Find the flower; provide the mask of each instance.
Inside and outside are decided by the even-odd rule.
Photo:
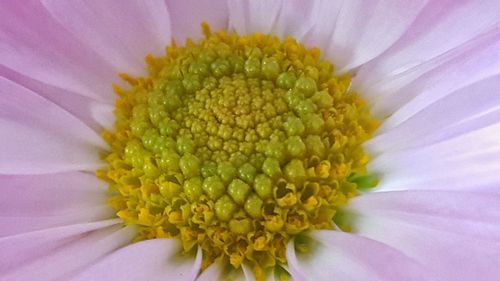
[[[309,47],[317,46],[336,67],[336,72],[352,74],[352,87],[370,106],[371,113],[383,122],[372,138],[363,145],[371,158],[366,169],[380,180],[375,188],[361,191],[344,206],[335,221],[340,228],[345,222],[350,231],[314,230],[289,241],[286,248],[286,262],[264,271],[267,280],[288,275],[295,280],[495,280],[499,274],[500,250],[500,209],[498,189],[498,120],[500,55],[499,4],[495,1],[287,1],[67,1],[43,1],[2,2],[0,22],[0,189],[0,280],[232,280],[252,280],[257,272],[244,262],[236,270],[221,258],[202,270],[203,252],[200,246],[186,256],[178,239],[155,239],[131,243],[139,230],[132,224],[124,225],[107,203],[106,183],[98,179],[92,172],[106,167],[98,155],[109,148],[99,133],[113,128],[114,95],[110,84],[119,82],[115,74],[125,72],[132,76],[145,76],[145,54],[161,55],[173,36],[178,43],[188,38],[201,39],[198,23],[205,21],[215,30],[222,28],[242,35],[258,32],[283,37],[288,34]]]

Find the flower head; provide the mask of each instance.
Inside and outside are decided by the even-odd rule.
[[[497,161],[499,123],[497,113],[500,60],[499,5],[494,1],[208,1],[57,1],[2,2],[0,22],[0,189],[0,280],[428,280],[494,280],[498,275],[500,228]],[[202,37],[198,24],[205,23]]]

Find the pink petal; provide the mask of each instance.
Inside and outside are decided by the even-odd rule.
[[[387,192],[368,194],[354,198],[349,203],[347,211],[352,214],[353,233],[379,241],[397,249],[425,266],[428,272],[437,274],[443,280],[496,280],[500,272],[498,266],[500,259],[500,197],[469,192],[417,191],[406,191],[402,192]]]
[[[121,280],[125,281],[146,280],[150,281],[171,280],[185,281],[190,280],[194,281],[201,267],[201,251],[198,251],[196,257],[187,256],[182,254],[182,248],[178,240],[171,239],[153,239],[132,244],[113,253],[96,262],[92,266],[82,271],[77,277],[70,279],[74,281],[80,280],[84,281],[89,280]]]
[[[376,96],[382,93],[392,92],[415,79],[426,72],[456,56],[457,49],[497,27],[499,22],[498,12],[500,8],[500,2],[493,0],[480,1],[468,0],[457,1],[453,0],[430,1],[402,38],[381,56],[369,64],[362,67],[357,75],[356,86],[360,92],[368,93],[372,96]]]
[[[0,65],[0,75],[24,87],[25,87],[49,100],[67,111],[82,121],[88,126],[98,133],[104,128],[111,128],[113,124],[114,120],[113,112],[114,106],[113,104],[100,102],[86,96],[75,93],[44,83],[38,81],[18,73]]]
[[[144,74],[146,69],[143,59],[149,53],[155,55],[164,54],[164,49],[170,38],[170,24],[167,10],[163,1],[123,1],[119,2],[108,0],[74,1],[64,2],[49,0],[42,0],[43,4],[52,16],[63,26],[86,45],[89,46],[110,63],[117,71],[132,74]]]
[[[259,1],[238,0],[234,1],[228,1],[229,17],[229,27],[235,30],[238,34],[242,35],[255,32],[268,33],[272,31],[274,23],[279,14],[283,1]]]
[[[415,19],[421,10],[426,4],[428,0],[421,0],[417,1],[409,0],[402,1],[398,0],[383,0],[366,2],[362,0],[348,1],[344,1],[338,11],[331,11],[334,16],[335,21],[329,21],[318,23],[317,28],[322,28],[328,25],[335,25],[331,38],[330,44],[325,55],[338,67],[340,72],[349,71],[379,56],[400,38],[412,24]],[[330,13],[330,11],[323,9],[323,13]]]
[[[325,8],[324,5],[328,5],[332,2],[339,2],[337,1],[326,1],[329,3],[322,3],[322,1],[313,0],[311,1],[291,0],[282,1],[280,12],[278,17],[273,24],[273,33],[281,36],[282,37],[293,34],[296,39],[303,41],[303,43],[308,43],[303,40],[305,35],[311,32],[315,25],[319,22],[317,17],[321,8]],[[333,17],[330,13],[330,24]],[[335,10],[331,10],[332,14]],[[314,46],[317,47],[324,47],[322,46]]]
[[[201,26],[199,25],[203,22],[208,23],[212,29],[212,30],[217,31],[222,28],[227,29],[228,25],[228,11],[226,1],[220,0],[186,0],[182,1],[170,0],[166,0],[168,10],[171,22],[172,35],[177,41],[177,43],[183,43],[187,38],[198,39],[202,38]]]
[[[498,160],[500,156],[500,143],[497,136],[500,129],[500,122],[467,133],[455,138],[422,147],[384,153],[374,158],[368,165],[368,170],[379,175],[380,182],[376,189],[380,191],[416,189],[439,190],[470,190],[499,193],[498,182],[500,182],[500,164]]]
[[[223,262],[218,262],[211,265],[202,272],[200,276],[195,281],[205,281],[220,280],[243,281],[255,281],[255,278],[252,272],[247,265],[243,264],[240,268],[236,269],[230,265]]]
[[[384,116],[391,115],[381,130],[386,130],[404,121],[422,109],[443,97],[455,91],[486,78],[496,75],[500,73],[500,30],[495,30],[484,34],[455,49],[440,59],[421,64],[420,66],[393,78],[390,83],[381,82],[384,88],[373,87],[361,93],[367,96],[373,104],[372,112],[376,115]]]
[[[135,233],[135,228],[121,228],[121,220],[116,219],[54,228],[12,236],[0,238],[0,261],[0,280],[53,280],[87,265],[103,255],[129,242]]]
[[[289,268],[292,278],[296,281],[304,281],[313,280],[318,281],[341,280],[345,281],[356,280],[432,280],[431,275],[424,271],[422,267],[416,262],[402,253],[388,246],[373,240],[338,231],[323,230],[311,232],[310,236],[317,244],[308,254],[299,253],[295,250],[293,241],[287,248],[287,257]]]
[[[485,79],[473,84],[451,93],[440,99],[439,99],[417,112],[408,119],[395,127],[387,130],[383,130],[382,133],[370,140],[366,145],[371,152],[377,154],[397,151],[405,149],[419,147],[458,137],[466,133],[480,129],[496,123],[500,121],[500,95],[497,94],[500,87],[500,74],[495,76]]]
[[[0,10],[0,58],[1,64],[17,72],[45,83],[101,101],[111,101],[115,98],[111,90],[111,83],[116,77],[116,72],[94,52],[80,42],[56,22],[51,17],[38,1],[26,1],[20,2],[14,1],[8,3],[4,2]]]
[[[0,176],[0,191],[2,195],[0,199],[0,237],[59,226],[97,221],[115,217],[114,212],[106,203],[108,197],[105,183],[99,180],[91,174],[76,172],[67,173],[31,176]]]
[[[0,132],[2,132],[0,158],[0,174],[35,174],[76,170],[93,170],[100,165],[99,150],[105,148],[105,144],[97,134],[79,120],[56,105],[33,92],[14,83],[0,76]]]

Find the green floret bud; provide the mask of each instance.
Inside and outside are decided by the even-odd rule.
[[[294,88],[296,81],[296,77],[293,73],[289,72],[284,72],[280,74],[279,74],[276,80],[276,82],[277,86],[283,89],[287,89],[286,90]]]
[[[213,74],[214,74],[215,77],[220,77],[228,75],[231,73],[231,64],[228,60],[220,58],[212,62],[210,66]]]
[[[333,97],[325,90],[317,92],[316,92],[311,99],[319,108],[328,108],[332,106],[333,104]]]
[[[164,101],[165,108],[169,111],[173,111],[177,109],[182,106],[182,101],[178,94],[171,93],[167,93],[166,96],[165,103]],[[165,116],[161,116],[164,117],[168,116],[167,115],[166,113]],[[159,122],[153,122],[156,124]]]
[[[249,163],[245,163],[240,167],[238,171],[240,179],[244,180],[245,182],[249,183],[253,182],[255,176],[257,172],[256,168],[254,167]]]
[[[202,177],[206,178],[208,177],[217,175],[217,164],[214,162],[210,162],[202,165],[201,169],[201,173]]]
[[[156,129],[148,129],[144,134],[142,137],[142,142],[145,148],[146,148],[152,151],[155,146],[158,139],[159,135]]]
[[[195,61],[189,65],[189,72],[195,74],[199,75],[200,77],[204,77],[210,74],[210,70],[208,64],[205,63],[201,61]]]
[[[263,164],[262,169],[265,174],[272,178],[276,178],[280,176],[281,174],[281,170],[280,163],[277,159],[273,158],[266,158],[266,159]]]
[[[251,194],[245,202],[244,207],[245,211],[253,218],[260,218],[262,215],[262,211],[263,201],[257,195],[253,194]]]
[[[219,164],[217,168],[217,171],[221,179],[225,182],[229,182],[233,180],[233,178],[235,178],[237,174],[237,169],[229,162],[223,162]]]
[[[183,95],[185,91],[184,87],[181,81],[175,80],[174,81],[170,81],[166,84],[165,89],[166,94],[169,94],[179,96],[179,97]]]
[[[233,56],[229,58],[229,61],[231,65],[234,72],[235,73],[240,73],[244,71],[245,69],[245,60],[242,58],[238,56]]]
[[[210,198],[214,200],[222,196],[226,191],[225,185],[224,184],[220,178],[220,177],[216,176],[212,176],[204,179],[202,186],[202,187],[205,192]]]
[[[202,187],[203,179],[200,177],[194,177],[184,181],[184,183],[183,188],[186,195],[189,200],[193,202],[199,199],[200,196],[203,195],[203,191]]]
[[[229,221],[232,217],[237,208],[237,205],[232,200],[229,196],[225,195],[224,196],[217,200],[215,204],[215,212],[217,217],[222,221]]]
[[[316,106],[311,100],[307,99],[305,100],[303,100],[296,104],[296,105],[294,108],[295,112],[300,116],[302,117],[308,114],[316,112],[317,108]]]
[[[186,154],[181,157],[179,164],[181,170],[185,177],[189,178],[190,177],[198,176],[200,173],[200,160],[195,156],[191,154]]]
[[[251,189],[249,185],[243,181],[239,179],[235,179],[229,184],[228,189],[228,193],[234,201],[238,204],[243,205],[247,196]]]
[[[305,130],[305,127],[300,118],[293,116],[289,116],[283,125],[284,128],[288,136],[299,136],[303,134]]]
[[[251,57],[252,58],[247,59],[244,66],[245,72],[249,77],[257,77],[260,75],[261,71],[261,63],[259,59]]]
[[[292,90],[288,90],[284,96],[284,98],[287,103],[289,107],[294,108],[300,104],[304,99],[305,97],[303,93],[294,89],[290,89]]]
[[[177,149],[181,154],[192,153],[193,153],[195,149],[195,145],[194,141],[190,138],[186,136],[182,136],[177,138]]]
[[[199,75],[195,74],[187,74],[182,81],[182,83],[187,93],[195,93],[197,90],[201,89],[202,85]]]
[[[318,135],[322,133],[324,128],[324,123],[325,123],[323,118],[317,114],[307,114],[303,119],[307,134],[314,134]]]
[[[169,150],[166,150],[162,151],[161,157],[158,161],[159,167],[164,170],[169,171],[180,171],[179,163],[181,158],[175,151]]]
[[[271,58],[263,58],[262,61],[262,72],[263,76],[267,79],[274,80],[279,74],[281,70],[280,67],[279,62],[273,57],[269,57]]]
[[[256,176],[254,184],[254,188],[256,193],[257,193],[260,198],[265,199],[270,198],[272,195],[273,182],[272,181],[268,176],[263,174],[260,174]]]
[[[306,176],[306,172],[302,161],[298,159],[293,159],[285,166],[284,173],[288,180],[292,182],[302,182],[305,178]]]
[[[314,155],[320,157],[318,158],[322,158],[324,157],[326,148],[320,137],[316,135],[310,135],[306,138],[305,142],[307,149],[308,153],[310,156]]]
[[[310,97],[315,93],[317,89],[316,82],[311,78],[302,76],[298,79],[297,80],[295,84],[295,88],[303,93],[306,97]]]
[[[171,136],[175,137],[180,127],[178,123],[175,120],[165,119],[159,123],[159,130],[161,135],[166,136]]]
[[[292,137],[288,138],[286,144],[287,150],[290,156],[295,157],[302,157],[305,155],[306,151],[306,146],[302,140],[299,136],[290,136]]]

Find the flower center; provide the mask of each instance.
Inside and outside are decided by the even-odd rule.
[[[147,57],[150,76],[138,78],[122,75],[132,86],[129,91],[114,87],[119,96],[116,105],[114,130],[103,134],[112,149],[105,157],[109,166],[96,174],[109,182],[111,195],[109,202],[126,224],[139,225],[137,240],[167,237],[179,238],[186,252],[200,246],[203,251],[203,268],[220,258],[227,259],[235,268],[245,261],[259,269],[286,262],[285,249],[290,238],[307,230],[333,228],[336,209],[357,193],[357,178],[366,174],[365,165],[368,158],[360,146],[378,126],[357,94],[349,91],[350,76],[335,77],[332,64],[320,59],[319,49],[307,49],[289,36],[282,41],[275,36],[259,34],[240,36],[222,31],[213,34],[204,24],[205,39],[196,44],[188,40],[185,47],[168,46],[166,56],[157,58]]]

